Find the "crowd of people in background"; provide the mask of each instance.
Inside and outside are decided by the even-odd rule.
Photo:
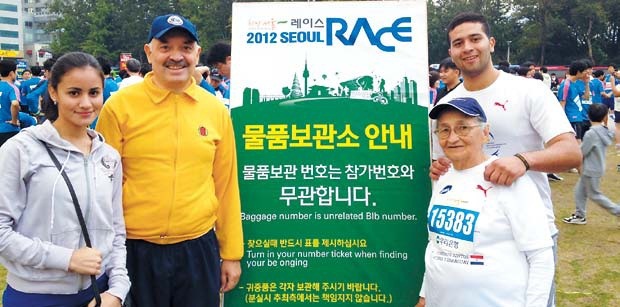
[[[7,111],[0,111],[0,145],[24,128],[43,123],[45,119],[45,97],[48,93],[48,86],[49,74],[57,58],[52,58],[45,61],[42,66],[34,65],[22,71],[20,76],[17,69],[17,63],[12,60],[0,60],[0,73],[1,77],[0,90],[3,94],[1,100],[5,102],[0,108]],[[228,102],[230,95],[230,83],[231,49],[229,43],[216,43],[209,50],[206,60],[207,65],[199,64],[196,68],[194,75],[197,84],[220,99],[228,107]],[[119,90],[142,81],[145,75],[152,70],[151,64],[132,58],[126,61],[124,67],[118,71],[114,70],[109,60],[98,56],[98,61],[104,74],[104,85],[103,94],[104,104],[110,96]],[[97,122],[97,118],[90,126],[94,129]],[[16,116],[11,115],[18,109]],[[17,102],[14,107],[13,101]]]
[[[559,230],[556,225],[549,181],[563,179],[553,173],[568,171],[581,174],[575,188],[575,212],[561,221],[570,224],[586,224],[586,200],[590,199],[614,215],[620,216],[620,206],[607,198],[600,189],[600,182],[605,170],[607,147],[613,143],[614,129],[617,152],[620,156],[620,89],[615,65],[610,65],[607,72],[593,70],[591,60],[581,60],[572,62],[563,78],[531,62],[514,67],[504,60],[493,66],[492,55],[496,41],[484,16],[471,12],[464,12],[456,15],[448,25],[448,57],[439,66],[440,80],[436,80],[436,72],[429,72],[433,161],[430,168],[430,176],[435,182],[428,213],[429,241],[426,252],[426,270],[417,307],[458,305],[477,306],[555,306],[555,287],[552,270],[557,264],[557,243]],[[471,214],[471,223],[478,238],[469,237],[469,230],[453,229],[451,223],[444,223],[442,212],[454,216]],[[498,280],[493,277],[508,273],[512,281],[525,271],[529,280],[519,283],[525,289],[505,291],[511,286],[506,280]],[[519,241],[528,237],[526,228],[546,226],[549,231],[537,230],[538,238],[552,240],[545,242],[533,241],[504,244],[511,240]],[[526,211],[531,202],[541,200],[546,220]],[[503,195],[532,179],[535,188],[511,196]],[[515,199],[533,195],[537,189],[539,200],[517,201],[518,205],[497,209]],[[496,210],[502,210],[501,219],[491,218]],[[451,72],[461,81],[447,81]],[[521,265],[510,265],[508,259],[521,261]],[[496,251],[505,257],[491,257]],[[503,248],[508,246],[516,247],[511,252]],[[526,221],[518,218],[523,214],[529,217]],[[503,230],[507,230],[508,236],[498,235]],[[493,204],[493,197],[497,197],[499,204]],[[496,224],[502,219],[503,227]],[[457,259],[470,259],[463,263]],[[518,214],[511,213],[516,207]],[[490,259],[501,259],[495,263]]]
[[[244,254],[234,135],[227,102],[230,95],[231,47],[223,42],[211,46],[204,65],[198,63],[201,50],[195,25],[180,15],[170,14],[154,18],[144,50],[150,65],[131,58],[117,75],[106,60],[76,51],[25,70],[19,79],[15,61],[0,60],[0,164],[7,169],[0,174],[4,185],[0,189],[0,261],[8,270],[8,285],[3,296],[3,306],[19,306],[33,302],[59,305],[144,306],[218,306],[221,293],[235,288],[241,275],[240,260]],[[563,79],[529,61],[514,69],[505,60],[494,66],[490,57],[496,42],[483,15],[467,12],[456,15],[448,27],[449,57],[442,61],[437,71],[429,71],[433,152],[429,176],[436,182],[429,207],[428,226],[430,239],[426,252],[426,269],[418,306],[445,306],[466,303],[478,306],[554,306],[558,232],[551,200],[550,180],[563,180],[553,173],[571,169],[581,174],[575,189],[576,211],[561,221],[571,224],[586,224],[585,200],[590,199],[619,217],[620,207],[604,196],[599,185],[605,169],[606,148],[614,142],[620,156],[620,76],[615,66],[593,72],[591,60],[572,61]],[[433,214],[440,210],[459,220],[462,228],[435,221]],[[487,262],[481,270],[448,258]],[[93,219],[84,223],[79,203]],[[506,145],[500,149],[486,147],[491,140]],[[498,279],[509,269],[510,281]],[[68,187],[57,193],[60,184]]]
[[[495,68],[506,73],[532,79],[537,79],[544,83],[545,87],[554,93],[574,131],[576,138],[580,144],[584,158],[582,167],[570,169],[569,172],[580,174],[580,178],[575,188],[576,211],[570,216],[561,220],[570,224],[586,224],[586,199],[590,199],[615,215],[620,216],[620,207],[605,196],[600,189],[600,180],[604,173],[606,146],[615,143],[616,154],[620,157],[620,72],[615,64],[609,64],[606,71],[599,69],[593,71],[592,61],[588,59],[574,60],[567,68],[564,77],[558,77],[556,73],[549,74],[546,66],[537,67],[535,63],[528,61],[516,67],[505,61],[500,61]],[[439,100],[462,82],[460,71],[449,56],[441,62],[438,70],[430,69],[429,76],[431,104],[435,105]],[[547,173],[548,181],[563,181],[562,177],[555,173]],[[586,138],[587,133],[593,126],[597,127]],[[592,113],[590,111],[592,105],[596,105]],[[605,117],[599,117],[601,112],[605,113]],[[620,164],[616,167],[620,172]],[[437,80],[436,75],[441,76]]]
[[[0,164],[3,168],[0,190],[0,262],[7,270],[7,287],[2,296],[2,306],[13,306],[219,306],[220,295],[234,288],[240,279],[243,243],[233,127],[229,112],[231,49],[227,43],[216,43],[207,53],[206,66],[199,63],[201,51],[197,30],[191,21],[177,14],[168,14],[154,18],[144,50],[148,64],[131,57],[117,74],[107,60],[80,52],[71,52],[27,69],[18,77],[16,61],[0,60]]]

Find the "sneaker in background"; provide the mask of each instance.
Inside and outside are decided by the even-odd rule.
[[[562,181],[563,179],[563,178],[554,173],[549,173],[547,174],[548,180],[553,181]]]
[[[585,225],[587,222],[585,217],[581,217],[574,214],[573,213],[570,217],[564,218],[561,220],[566,223],[571,224]]]

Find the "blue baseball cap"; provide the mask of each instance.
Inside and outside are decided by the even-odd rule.
[[[444,110],[448,108],[453,108],[468,116],[477,117],[481,118],[483,122],[487,122],[486,116],[482,108],[475,98],[468,97],[461,98],[456,98],[452,99],[447,102],[438,104],[433,107],[428,115],[432,119],[437,119]]]
[[[186,30],[195,41],[198,42],[198,36],[197,31],[195,25],[185,18],[179,15],[175,14],[169,14],[167,15],[159,16],[154,19],[151,27],[148,40],[150,42],[154,38],[159,39],[163,36],[170,30],[176,28],[180,28]]]

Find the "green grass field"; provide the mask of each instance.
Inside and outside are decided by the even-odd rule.
[[[578,176],[577,174],[561,173],[564,181],[551,183],[557,223],[560,230],[559,243],[559,265],[556,272],[557,292],[557,306],[590,306],[595,307],[620,306],[620,219],[612,216],[591,202],[588,203],[588,225],[571,225],[561,222],[561,218],[568,216],[574,211],[573,188]],[[620,163],[620,156],[616,156],[615,151],[611,149],[608,151],[607,172],[603,180],[602,187],[604,193],[614,201],[620,201],[620,172],[616,172],[616,165]],[[4,290],[6,271],[0,265],[0,285]]]
[[[611,215],[592,202],[588,202],[587,213],[587,225],[571,225],[561,222],[561,218],[569,216],[574,210],[573,186],[578,178],[577,174],[561,173],[565,181],[551,183],[557,224],[560,230],[559,243],[559,266],[556,272],[556,280],[558,284],[557,295],[557,306],[620,306],[620,219]],[[607,171],[602,182],[602,190],[613,202],[620,202],[620,173],[616,171],[616,165],[620,163],[620,156],[616,156],[615,149],[609,148],[607,159]]]

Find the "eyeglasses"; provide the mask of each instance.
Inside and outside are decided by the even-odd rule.
[[[468,136],[474,128],[479,127],[481,127],[485,124],[477,124],[475,125],[458,125],[453,128],[449,127],[442,127],[438,128],[433,132],[441,139],[446,139],[450,136],[451,132],[452,131],[453,131],[460,137]]]

